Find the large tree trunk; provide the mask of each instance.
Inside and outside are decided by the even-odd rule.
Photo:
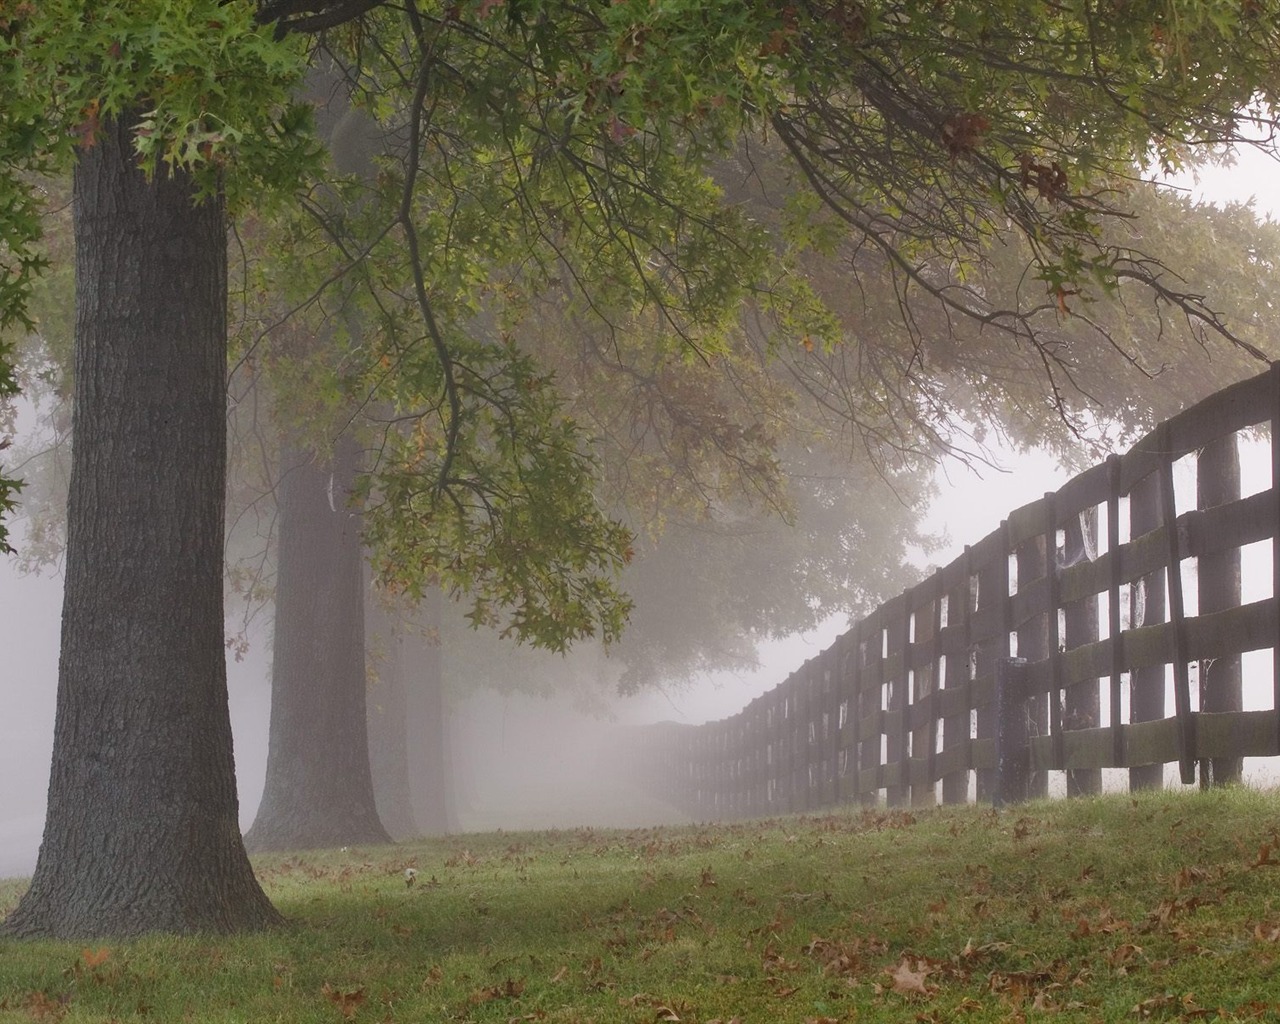
[[[279,919],[252,874],[239,833],[223,637],[223,543],[225,456],[226,237],[223,204],[213,199],[197,204],[190,180],[181,173],[145,181],[132,150],[129,117],[107,125],[82,155],[74,175],[77,295],[74,371],[74,448],[69,500],[64,604],[53,758],[44,836],[32,885],[3,928],[9,935],[69,938],[134,935],[150,931],[230,931],[270,925]]]
[[[366,625],[370,634],[368,648],[372,682],[369,692],[368,711],[368,728],[372,777],[378,814],[388,832],[398,841],[420,835],[414,815],[410,781],[405,663],[402,654],[402,634],[405,627],[396,611],[370,592],[366,597]]]
[[[429,836],[443,835],[455,830],[457,825],[455,782],[452,766],[448,712],[444,696],[444,673],[440,633],[443,596],[439,590],[432,590],[424,597],[419,607],[420,619],[427,629],[410,632],[403,639],[400,654],[403,660],[408,713],[410,785],[415,817],[421,834]]]
[[[377,617],[382,638],[378,646],[376,697],[369,713],[371,756],[379,812],[392,834],[443,835],[451,831],[456,823],[449,760],[449,740],[443,688],[441,648],[439,638],[441,594],[438,590],[430,592],[414,610],[415,621],[407,623],[392,613],[380,612]]]
[[[282,462],[279,496],[280,527],[267,776],[258,815],[244,841],[252,850],[281,850],[391,842],[377,814],[370,768],[366,712],[364,593],[360,518],[347,499],[358,469],[355,443],[345,438],[338,443],[331,466],[318,464],[310,453],[288,452]]]

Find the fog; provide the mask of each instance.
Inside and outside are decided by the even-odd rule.
[[[762,646],[759,669],[748,673],[719,673],[701,677],[689,685],[614,700],[603,714],[578,711],[574,700],[486,693],[457,705],[451,717],[450,749],[457,828],[463,831],[585,826],[636,826],[682,820],[681,812],[629,782],[616,757],[629,726],[664,720],[695,723],[731,716],[824,648],[848,625],[835,618],[811,633]],[[21,575],[6,558],[0,561],[0,650],[4,650],[6,670],[0,678],[0,778],[0,877],[27,874],[33,868],[42,828],[53,729],[62,584],[58,575]],[[940,563],[996,526],[1003,513],[1060,485],[1066,475],[1044,457],[1006,458],[1006,471],[985,469],[981,476],[957,464],[940,476],[944,495],[925,516],[928,529],[949,534],[949,546],[931,557]],[[265,776],[270,694],[267,627],[249,635],[248,653],[240,661],[228,656],[228,677],[243,828],[248,828],[256,812]]]
[[[663,720],[695,724],[731,716],[831,644],[849,623],[837,616],[810,633],[762,645],[757,671],[703,675],[687,685],[615,699],[588,715],[577,708],[581,700],[483,692],[452,707],[449,730],[455,831],[591,826],[630,827],[686,820],[681,812],[631,782],[620,757],[631,726]],[[0,678],[0,774],[0,877],[28,874],[34,866],[42,826],[53,729],[61,591],[59,576],[19,575],[9,560],[0,560],[0,650],[4,650],[6,670]],[[928,560],[941,566],[995,528],[1009,511],[1061,486],[1070,475],[1043,455],[1017,455],[1001,453],[999,469],[949,465],[939,472],[940,496],[922,516],[926,531],[945,534],[947,543]],[[248,635],[248,650],[241,661],[228,656],[228,677],[243,828],[250,826],[261,796],[265,774],[270,695],[268,626]],[[1245,494],[1269,486],[1269,462],[1263,445],[1253,445],[1242,460]],[[1270,670],[1246,665],[1246,676],[1265,679],[1267,686],[1246,685],[1245,708],[1270,706]],[[1269,556],[1262,573],[1245,571],[1246,601],[1269,586]],[[1273,768],[1252,758],[1245,766],[1248,781],[1272,783]],[[1170,766],[1169,779],[1176,783],[1176,766]]]
[[[695,723],[731,716],[830,644],[848,623],[836,618],[811,633],[761,647],[759,670],[747,673],[719,673],[699,678],[691,685],[614,701],[604,717],[581,714],[570,701],[487,694],[454,709],[449,754],[453,767],[458,830],[590,825],[633,826],[680,819],[679,811],[628,784],[616,767],[624,730],[628,725],[665,720]],[[0,876],[27,874],[34,865],[42,827],[53,730],[61,592],[59,576],[20,576],[9,559],[0,558],[0,647],[4,665],[0,685]],[[962,547],[989,533],[1009,511],[1061,485],[1067,475],[1044,456],[1019,456],[1000,454],[1003,471],[985,468],[981,476],[958,463],[945,468],[940,475],[941,497],[925,514],[926,529],[947,532],[949,546],[929,557],[943,565]],[[257,809],[264,781],[270,692],[268,644],[264,629],[252,635],[244,660],[227,659],[242,825],[247,828]],[[1223,200],[1267,196],[1274,168],[1245,159],[1239,167],[1205,170],[1198,187],[1203,194]],[[1267,769],[1250,761],[1245,773],[1254,782],[1271,782]],[[1258,706],[1258,693],[1246,693],[1246,707]]]

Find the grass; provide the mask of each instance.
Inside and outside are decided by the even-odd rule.
[[[1032,804],[998,813],[980,807],[906,812],[873,808],[748,823],[644,829],[479,834],[396,846],[262,858],[256,862],[262,882],[292,925],[274,933],[226,938],[153,938],[121,944],[0,943],[0,1021],[368,1022],[439,1021],[655,1024],[659,1022],[930,1022],[1267,1020],[1280,1019],[1280,794],[1237,789],[1210,793],[1154,794]],[[22,884],[0,882],[0,912],[13,906]]]

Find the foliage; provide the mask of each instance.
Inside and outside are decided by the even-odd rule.
[[[736,490],[784,508],[776,461],[778,425],[702,403],[720,387],[749,381],[759,360],[780,358],[799,395],[843,418],[878,463],[946,446],[953,412],[1061,438],[1047,412],[1081,418],[1063,392],[1074,384],[1099,401],[1116,363],[1070,339],[1092,329],[1130,363],[1155,366],[1168,308],[1187,317],[1191,339],[1213,331],[1256,348],[1198,294],[1169,283],[1164,246],[1138,246],[1111,230],[1133,204],[1123,185],[1135,161],[1180,162],[1192,142],[1239,139],[1268,127],[1275,80],[1275,23],[1264,3],[1127,6],[1124,19],[1080,1],[1027,12],[1002,5],[638,3],[567,5],[529,0],[393,7],[367,3],[264,3],[256,16],[277,30],[255,30],[250,5],[180,5],[156,20],[113,5],[87,16],[70,1],[45,9],[18,5],[9,39],[16,85],[57,79],[54,125],[28,95],[15,111],[47,136],[32,152],[65,155],[91,141],[99,119],[148,96],[139,147],[150,159],[222,171],[246,210],[311,168],[306,105],[280,99],[304,63],[300,37],[324,29],[316,68],[332,61],[386,143],[369,176],[316,175],[297,219],[269,237],[296,255],[271,286],[314,314],[312,328],[338,320],[339,354],[291,352],[292,371],[276,356],[277,390],[324,407],[370,409],[383,428],[368,485],[385,574],[406,590],[437,582],[469,595],[474,617],[554,647],[598,629],[614,637],[627,608],[612,579],[631,547],[601,488],[596,428],[609,427],[572,389],[616,385],[618,373],[569,375],[553,351],[580,336],[665,405],[688,473],[677,500],[721,502]],[[1148,349],[1087,315],[1091,296],[1122,293],[1133,281],[1158,299]],[[560,336],[540,346],[532,336],[548,297],[564,301]],[[784,210],[739,203],[735,184],[767,181]],[[1050,385],[1050,405],[1017,383],[1030,375]],[[658,480],[657,454],[639,451],[641,475]],[[645,530],[670,513],[646,501]],[[825,288],[819,257],[841,275]],[[81,25],[58,38],[42,26]]]
[[[604,6],[482,2],[398,11],[365,4],[267,5],[284,33],[345,24],[325,42],[351,83],[352,95],[393,139],[364,203],[366,226],[312,209],[323,229],[375,268],[359,271],[375,292],[412,280],[413,300],[397,309],[382,296],[370,395],[392,401],[395,422],[414,424],[417,440],[389,430],[379,450],[424,475],[433,450],[438,495],[462,445],[465,402],[510,417],[510,393],[463,392],[458,377],[504,379],[485,357],[533,344],[538,363],[556,368],[547,390],[608,433],[608,417],[579,400],[603,382],[644,390],[667,423],[660,453],[633,444],[626,466],[653,481],[673,459],[693,495],[713,504],[736,487],[781,507],[774,425],[700,408],[695,396],[716,393],[693,368],[699,359],[742,382],[748,362],[782,355],[803,394],[846,419],[875,462],[947,448],[952,414],[1026,422],[1026,432],[1057,437],[1045,410],[1080,417],[1063,392],[1087,378],[1069,343],[1083,325],[1132,364],[1145,361],[1114,329],[1083,314],[1091,300],[1136,282],[1162,305],[1153,321],[1159,339],[1170,308],[1199,344],[1212,333],[1258,353],[1201,295],[1170,285],[1163,260],[1111,230],[1128,213],[1124,181],[1153,148],[1170,165],[1195,141],[1243,139],[1251,126],[1266,134],[1275,79],[1274,22],[1258,4],[1180,10],[1152,4],[1116,20],[1081,2],[1024,13],[986,5],[763,5],[622,2]],[[787,209],[771,218],[726,196],[717,171],[729,156],[758,176],[760,155],[781,167]],[[844,312],[801,271],[834,254],[856,277],[854,295],[875,292],[874,307]],[[397,564],[440,566],[447,552],[430,540]],[[1047,405],[1010,383],[1028,373],[1050,389]],[[744,347],[742,309],[756,312],[764,329]],[[384,541],[433,519],[385,520]],[[1006,293],[1006,280],[1037,281],[1041,294]],[[654,515],[635,524],[650,529],[669,512],[639,496]],[[562,304],[547,332],[538,304]],[[484,595],[476,596],[476,620],[492,619]],[[588,358],[610,364],[607,373],[581,367]]]
[[[294,926],[274,933],[228,938],[155,937],[121,944],[6,943],[0,969],[0,1016],[17,1020],[99,1021],[131,1015],[213,1022],[248,1018],[325,1022],[395,1019],[693,1021],[1009,1021],[1046,1014],[1064,1020],[1267,1020],[1279,1010],[1273,976],[1278,929],[1272,875],[1277,858],[1276,794],[1239,790],[1156,794],[1033,804],[999,813],[976,807],[910,811],[869,808],[745,823],[639,829],[477,834],[411,845],[262,858],[255,863],[265,885]],[[19,886],[7,885],[0,903],[11,902]]]
[[[13,331],[33,331],[37,326],[29,302],[36,275],[47,265],[41,246],[41,196],[37,177],[68,170],[78,149],[93,146],[104,118],[138,118],[137,150],[154,172],[174,165],[201,171],[207,189],[227,187],[234,204],[263,204],[289,191],[315,156],[305,108],[284,102],[289,87],[302,72],[305,48],[296,41],[280,41],[257,23],[248,5],[192,0],[150,8],[128,3],[86,4],[76,0],[48,3],[8,0],[0,4],[0,92],[6,99],[0,115],[0,400],[17,392]],[[0,476],[0,546],[5,542],[4,514],[12,509],[16,481]]]

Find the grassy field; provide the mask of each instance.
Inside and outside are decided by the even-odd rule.
[[[585,1022],[923,1022],[1279,1020],[1280,1011],[1280,795],[1240,789],[1208,794],[1149,795],[1033,804],[999,813],[981,807],[907,812],[873,809],[728,825],[471,835],[415,844],[263,858],[257,864],[263,882],[292,925],[274,933],[233,938],[156,938],[122,944],[0,943],[0,1021],[380,1022],[384,1021]],[[22,883],[2,883],[0,911],[12,907]]]

